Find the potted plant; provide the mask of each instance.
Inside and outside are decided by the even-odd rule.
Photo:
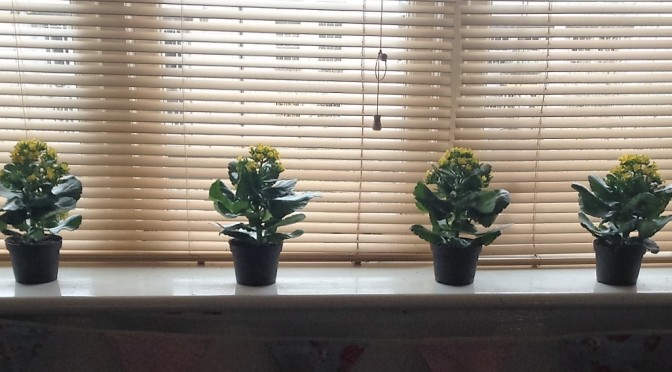
[[[573,183],[572,188],[578,192],[580,212],[578,214],[580,223],[594,238],[593,245],[596,256],[596,274],[598,282],[614,285],[636,285],[643,256],[646,251],[656,254],[660,247],[650,238],[672,220],[672,216],[662,216],[672,196],[672,186],[666,186],[658,171],[658,167],[648,156],[628,154],[619,157],[619,164],[615,167],[602,179],[592,175],[588,177],[590,189],[578,183]],[[599,219],[599,223],[594,225],[589,216]]]
[[[233,258],[237,283],[250,286],[263,286],[275,283],[279,256],[284,240],[303,235],[303,230],[295,230],[289,233],[278,231],[279,228],[305,220],[305,215],[301,213],[292,214],[305,207],[310,200],[319,194],[308,192],[297,195],[294,190],[297,179],[285,180],[278,178],[284,170],[277,150],[271,146],[259,145],[249,147],[249,155],[230,162],[228,166],[228,176],[234,191],[219,179],[212,184],[209,191],[209,199],[214,202],[214,209],[223,216],[229,218],[244,217],[248,222],[238,222],[225,226],[218,223],[221,234],[231,237],[229,243]]]
[[[458,286],[468,285],[473,282],[478,259],[483,246],[489,245],[498,237],[505,226],[479,231],[478,225],[487,228],[493,224],[496,218],[510,203],[510,193],[505,190],[485,190],[492,178],[490,165],[481,163],[470,149],[455,147],[445,152],[441,159],[427,173],[424,180],[417,183],[413,193],[418,207],[421,211],[429,214],[431,229],[418,224],[411,226],[411,231],[430,244],[434,263],[435,280],[440,283]]]
[[[59,161],[55,150],[42,141],[31,139],[17,142],[11,154],[11,163],[6,164],[0,176],[0,195],[7,199],[0,216],[0,231],[7,236],[5,243],[10,254],[15,280],[20,283],[29,284],[47,283],[57,279],[60,249],[62,245],[62,238],[57,234],[62,230],[73,230],[79,227],[82,219],[80,215],[68,216],[68,212],[74,209],[82,193],[82,183],[69,173],[68,163]]]

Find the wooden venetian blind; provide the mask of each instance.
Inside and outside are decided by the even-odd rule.
[[[665,179],[672,180],[672,3],[663,1],[468,1],[459,6],[461,49],[460,91],[454,93],[457,97],[455,144],[474,148],[483,160],[491,162],[495,171],[494,185],[511,190],[513,202],[499,222],[515,223],[495,244],[483,252],[490,255],[509,254],[523,258],[531,257],[557,263],[588,261],[592,256],[592,237],[577,224],[577,195],[570,187],[571,182],[587,183],[588,174],[604,175],[617,164],[617,158],[624,153],[648,154],[657,162]],[[650,260],[671,262],[672,236],[669,226],[654,237],[663,251],[659,254],[645,256]]]
[[[80,230],[66,233],[65,259],[204,260],[228,258],[226,240],[211,222],[227,222],[213,211],[206,192],[213,179],[226,177],[226,164],[252,144],[263,143],[279,148],[287,169],[286,176],[299,178],[298,191],[319,191],[324,195],[306,208],[305,236],[286,242],[283,259],[376,260],[428,258],[428,245],[407,230],[411,224],[428,222],[413,204],[412,189],[428,167],[451,145],[473,148],[482,161],[493,164],[493,186],[511,191],[512,203],[497,223],[514,223],[483,255],[483,263],[523,264],[591,262],[591,236],[578,225],[576,196],[569,183],[586,181],[588,174],[604,175],[623,153],[646,153],[656,160],[664,177],[672,180],[672,3],[664,1],[386,1],[238,1],[212,0],[116,1],[0,1],[0,152],[7,154],[16,140],[35,136],[55,146],[86,186],[79,208],[85,219]],[[655,236],[663,251],[649,260],[672,262],[672,234],[669,227]],[[380,46],[390,58],[378,101],[374,68]],[[377,101],[384,128],[379,132],[370,130]]]
[[[299,178],[298,191],[320,191],[323,197],[310,203],[301,227],[307,234],[285,243],[285,258],[316,259],[406,258],[428,252],[426,245],[407,230],[410,224],[424,219],[416,210],[410,192],[429,164],[449,146],[451,115],[451,68],[454,2],[434,1],[286,1],[166,0],[114,1],[17,0],[0,2],[0,152],[7,154],[16,140],[35,137],[52,144],[85,186],[78,210],[85,218],[80,230],[65,233],[64,259],[199,260],[226,258],[228,246],[213,222],[226,220],[214,212],[206,191],[215,178],[227,178],[226,165],[253,144],[261,143],[278,147],[287,170],[286,178]],[[379,111],[383,118],[383,131],[371,131],[376,99],[375,61],[380,45],[389,56],[387,73],[380,85]]]

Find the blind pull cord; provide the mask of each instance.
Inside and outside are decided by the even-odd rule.
[[[380,82],[385,78],[387,71],[387,62],[388,58],[387,54],[382,51],[383,26],[383,6],[384,0],[381,0],[380,12],[379,35],[379,50],[376,59],[374,70],[374,72],[377,84],[376,89],[376,113],[374,116],[374,120],[372,128],[375,131],[380,131],[382,128],[381,116],[379,113],[380,89]],[[380,72],[382,67],[382,73]]]

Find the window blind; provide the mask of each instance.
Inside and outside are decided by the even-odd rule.
[[[603,176],[618,163],[617,158],[624,153],[648,154],[657,162],[665,179],[672,179],[672,137],[671,114],[672,3],[661,1],[470,1],[460,6],[461,65],[456,124],[455,144],[474,148],[483,160],[491,162],[495,173],[494,185],[511,190],[513,202],[500,221],[514,223],[494,245],[483,250],[488,255],[503,250],[514,255],[531,256],[543,263],[589,262],[592,257],[592,238],[577,222],[577,193],[569,187],[572,182],[587,184],[588,174]],[[672,236],[668,227],[654,237],[661,247],[660,255],[645,255],[648,261],[669,262]]]
[[[664,177],[672,180],[671,128],[672,106],[672,3],[661,1],[367,1],[157,0],[128,1],[0,0],[0,152],[6,161],[15,140],[35,137],[51,143],[85,185],[78,211],[85,218],[80,230],[64,233],[64,260],[228,260],[228,246],[213,222],[230,222],[215,213],[206,191],[214,179],[227,177],[226,164],[258,142],[277,147],[287,170],[285,177],[299,179],[298,190],[323,193],[306,207],[305,236],[285,242],[282,260],[429,260],[429,247],[407,229],[411,224],[428,222],[415,208],[411,190],[432,163],[451,145],[473,148],[480,159],[493,165],[493,186],[511,191],[512,203],[496,222],[514,224],[482,254],[482,264],[538,265],[592,262],[591,236],[577,224],[578,202],[570,182],[585,182],[589,174],[605,175],[622,153],[646,153],[656,160]],[[672,262],[672,234],[668,228],[654,236],[663,251],[644,257],[653,262]],[[378,99],[374,69],[379,49],[390,56]],[[372,114],[381,113],[383,130],[372,131]]]
[[[354,260],[387,256],[402,257],[426,251],[426,246],[407,230],[411,223],[421,218],[409,193],[429,165],[447,148],[451,133],[446,124],[451,118],[450,78],[454,4],[441,1],[227,1],[196,0],[132,1],[0,1],[0,151],[7,154],[17,139],[39,138],[54,146],[85,186],[78,208],[84,219],[80,230],[64,233],[64,260],[212,260],[228,258],[226,238],[219,235],[214,222],[231,223],[216,213],[207,198],[209,185],[217,178],[227,179],[227,163],[246,152],[248,146],[260,143],[277,147],[287,170],[282,176],[299,179],[297,191],[320,191],[323,196],[306,207],[307,219],[296,227],[306,230],[305,236],[286,242],[282,259]],[[380,46],[390,56],[377,100],[374,67]],[[378,101],[384,129],[378,133],[370,129]]]

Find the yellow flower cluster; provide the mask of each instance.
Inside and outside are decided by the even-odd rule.
[[[27,161],[36,161],[39,157],[41,152],[47,151],[48,147],[45,143],[34,139],[17,142],[14,147],[10,154],[13,162],[17,164],[21,164]],[[55,156],[55,151],[49,148],[51,153]]]
[[[264,161],[265,159],[270,162],[273,161],[280,161],[279,153],[276,149],[270,146],[266,146],[261,144],[256,145],[258,146],[251,146],[249,150],[251,156],[255,161],[260,162]]]
[[[285,170],[280,161],[280,155],[276,149],[270,146],[259,144],[255,146],[250,146],[249,152],[249,156],[245,157],[241,155],[236,159],[238,172],[256,173],[261,174],[265,178],[273,178]]]
[[[439,168],[462,169],[468,172],[479,167],[479,162],[472,150],[458,147],[454,147],[446,152],[439,160],[438,164]]]
[[[447,150],[438,162],[438,168],[451,171],[465,177],[471,174],[475,170],[481,168],[479,161],[471,149],[455,147],[453,149]],[[435,183],[438,181],[437,172],[433,169],[426,172],[424,181],[427,183]],[[483,186],[487,186],[491,179],[489,175],[482,175],[481,179]]]
[[[69,167],[67,163],[59,163],[57,153],[55,149],[49,146],[45,142],[35,139],[30,139],[17,142],[10,154],[14,167],[12,168],[18,177],[26,180],[31,183],[49,182],[53,184],[57,183],[60,178],[69,173]]]
[[[280,160],[280,156],[278,150],[273,147],[260,144],[255,146],[251,146],[249,150],[250,158],[253,162],[247,164],[248,170],[252,171],[259,168],[262,164],[269,163],[273,164],[279,172],[285,171]]]
[[[630,154],[619,156],[619,165],[613,168],[611,172],[616,178],[624,181],[628,181],[637,178],[642,178],[649,183],[655,186],[665,183],[659,173],[657,164],[651,160],[648,156],[644,155]]]

